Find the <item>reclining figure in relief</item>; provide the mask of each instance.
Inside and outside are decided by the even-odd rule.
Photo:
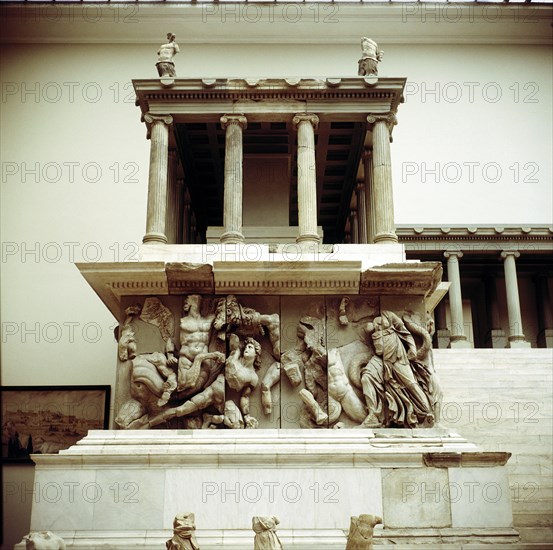
[[[165,326],[159,319],[172,319],[172,313],[156,298],[147,298],[157,302],[157,314],[148,316],[147,322],[138,318],[140,307],[127,309],[127,319],[123,325],[119,345],[121,362],[130,360],[130,399],[123,404],[116,419],[118,426],[127,429],[146,429],[167,424],[175,428],[211,428],[215,427],[242,428],[256,428],[258,420],[250,415],[249,404],[251,393],[259,384],[258,370],[260,366],[261,344],[250,336],[241,340],[237,334],[265,334],[266,329],[274,352],[279,352],[279,314],[266,315],[242,306],[233,295],[218,300],[216,314],[202,312],[202,299],[200,295],[189,295],[184,298],[183,312],[178,331],[179,348],[177,353],[170,337],[161,336],[159,328]],[[280,362],[274,361],[262,380],[262,401],[266,415],[271,402],[271,387],[280,381]],[[210,347],[222,348],[213,327],[229,346],[228,358],[221,351],[209,351]],[[235,402],[226,398],[225,386],[240,393]],[[151,343],[146,351],[144,335],[149,335]],[[169,334],[173,331],[167,326],[165,331]],[[169,423],[174,419],[183,419],[176,423]]]

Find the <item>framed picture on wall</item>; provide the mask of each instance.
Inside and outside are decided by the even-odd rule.
[[[110,386],[9,386],[0,388],[0,417],[2,429],[2,462],[31,463],[30,454],[52,454],[68,448],[87,435],[88,431],[94,429],[108,429],[110,400]]]

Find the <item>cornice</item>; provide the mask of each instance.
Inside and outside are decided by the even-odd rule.
[[[440,262],[410,262],[386,264],[363,270],[362,260],[310,261],[288,261],[276,259],[272,261],[215,261],[211,264],[197,264],[182,262],[135,262],[77,263],[76,267],[115,317],[121,321],[121,300],[125,296],[204,294],[271,295],[330,295],[359,294],[379,296],[384,295],[414,295],[429,298],[436,290],[441,279],[442,267]]]
[[[258,103],[267,102],[266,106],[274,117],[275,101],[284,102],[280,112],[289,111],[295,113],[299,109],[309,107],[309,102],[316,106],[318,113],[327,111],[336,116],[344,116],[343,110],[362,113],[364,120],[368,110],[381,111],[388,115],[397,111],[399,105],[403,100],[403,92],[406,81],[404,77],[386,78],[351,77],[343,78],[322,77],[288,78],[258,78],[227,77],[206,79],[194,78],[177,78],[170,87],[165,86],[160,79],[134,79],[133,84],[137,98],[136,103],[141,109],[143,116],[148,112],[171,113],[175,116],[189,113],[204,116],[217,116],[217,105],[226,110],[241,101],[239,108],[248,113],[251,109],[253,114],[264,108]]]
[[[442,241],[480,241],[485,242],[493,240],[498,241],[541,241],[553,243],[553,226],[501,226],[497,225],[491,226],[410,226],[401,225],[396,227],[396,233],[401,242]]]

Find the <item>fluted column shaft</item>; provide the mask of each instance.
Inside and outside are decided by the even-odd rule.
[[[166,217],[165,232],[168,244],[177,244],[177,221],[179,213],[179,201],[178,192],[179,192],[176,175],[177,171],[177,159],[176,150],[172,148],[168,150],[168,164],[167,195]]]
[[[355,209],[351,211],[350,219],[351,221],[352,241],[354,244],[358,244],[360,242],[359,237],[359,229],[358,218],[357,209],[356,211]]]
[[[488,317],[488,322],[490,330],[499,329],[501,328],[500,317],[497,298],[496,279],[494,275],[486,275],[484,282],[485,286],[486,306]]]
[[[297,130],[298,134],[297,140],[298,144],[297,154],[298,170],[298,216],[299,234],[295,242],[316,243],[321,242],[317,232],[317,194],[315,148],[315,130],[318,126],[319,118],[313,114],[302,114],[294,116],[293,123]]]
[[[511,250],[501,252],[501,257],[504,262],[504,267],[507,307],[509,326],[509,333],[508,340],[510,345],[521,343],[525,343],[525,337],[523,332],[517,276],[516,265],[515,259],[521,255],[518,251]]]
[[[372,156],[372,150],[367,148],[363,151],[364,174],[366,218],[367,243],[371,244],[374,243],[374,239],[376,232],[376,207],[374,189],[374,180]]]
[[[367,244],[367,211],[366,207],[365,186],[363,183],[358,183],[356,186],[357,208],[358,214],[358,223],[359,243],[363,244]]]
[[[449,290],[449,297],[451,321],[451,343],[453,348],[455,342],[466,342],[467,338],[464,331],[463,307],[461,289],[461,282],[459,266],[459,260],[464,254],[460,251],[447,251],[443,253],[447,260],[447,272],[448,280],[451,284]]]
[[[247,127],[247,118],[242,115],[224,115],[221,119],[221,125],[225,132],[225,156],[224,179],[224,213],[223,218],[224,232],[219,240],[224,243],[240,243],[245,241],[242,233],[243,205],[243,146],[242,131]]]
[[[548,277],[544,274],[539,274],[535,279],[535,283],[538,320],[538,336],[537,341],[539,347],[553,347],[553,305],[551,299],[551,294],[549,288]]]
[[[376,213],[374,243],[397,243],[398,239],[395,232],[392,177],[390,143],[390,129],[396,122],[395,116],[391,114],[386,116],[375,116],[369,115],[367,119],[373,133],[373,157],[372,161],[374,184],[373,190]]]
[[[540,330],[547,329],[553,329],[553,306],[549,289],[548,279],[546,275],[538,275],[535,280],[536,289],[537,305],[539,328]]]
[[[184,194],[183,218],[182,227],[182,240],[183,244],[191,244],[191,206],[189,194],[187,189],[185,189]]]
[[[173,122],[172,117],[167,115],[161,116],[146,114],[144,118],[150,126],[150,156],[147,211],[146,233],[143,239],[143,243],[168,243],[165,233],[167,198],[168,158],[169,125]]]

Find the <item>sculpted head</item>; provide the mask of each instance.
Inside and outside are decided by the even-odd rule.
[[[167,33],[167,39],[169,42],[173,42],[176,38],[176,35],[172,33]]]
[[[243,353],[243,357],[247,359],[254,359],[254,366],[257,370],[261,365],[261,346],[259,342],[253,338],[249,337],[245,341],[245,345]]]
[[[226,323],[229,325],[241,325],[241,318],[240,307],[237,298],[233,295],[229,295],[226,299]]]
[[[200,307],[201,299],[201,295],[188,295],[184,298],[183,307],[183,312],[187,313],[192,309],[199,311]]]

